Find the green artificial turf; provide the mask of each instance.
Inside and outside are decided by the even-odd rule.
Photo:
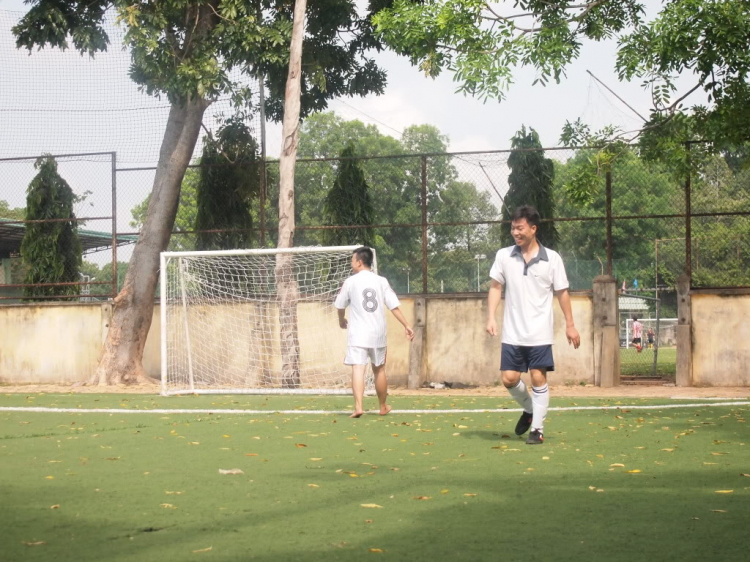
[[[495,560],[737,560],[745,558],[750,517],[750,476],[750,406],[646,410],[627,407],[651,402],[640,400],[553,400],[553,406],[621,404],[621,410],[553,411],[546,422],[546,444],[530,447],[513,434],[517,413],[423,414],[369,415],[357,420],[334,414],[121,414],[0,412],[0,560],[104,561],[261,560]],[[347,407],[351,399],[307,397],[182,397],[90,395],[0,395],[0,406],[114,407],[123,409],[177,407],[213,408],[334,409]],[[514,407],[502,398],[395,397],[395,408],[481,408]],[[218,469],[241,469],[243,474],[221,475]]]
[[[644,348],[639,354],[635,348],[621,348],[621,374],[628,376],[652,376],[653,372],[653,366],[654,350]],[[674,379],[676,372],[676,348],[662,348],[658,349],[656,375],[666,378]]]

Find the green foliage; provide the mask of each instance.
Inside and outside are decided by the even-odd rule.
[[[675,119],[690,119],[689,127],[695,136],[683,137],[678,140],[687,140],[696,137],[710,139],[719,146],[744,142],[750,129],[750,84],[747,79],[750,68],[750,53],[747,46],[750,29],[750,4],[731,0],[673,0],[665,3],[657,17],[645,25],[635,28],[621,38],[618,51],[617,69],[621,79],[641,78],[653,92],[654,102],[648,133],[653,136],[674,136],[664,124]],[[677,92],[675,78],[682,74],[691,74],[694,78],[694,89],[703,91],[704,103],[687,108],[680,104],[687,92]],[[682,123],[676,129],[686,129]]]
[[[219,129],[216,141],[210,140],[205,144],[201,161],[196,201],[197,207],[195,230],[199,231],[212,230],[225,230],[221,232],[198,232],[196,246],[198,250],[236,249],[250,247],[253,239],[251,206],[259,190],[260,180],[260,167],[256,142],[247,126],[240,119],[230,119]]]
[[[631,26],[639,26],[643,10],[641,3],[635,0],[608,1],[590,0],[586,2],[551,0],[531,0],[515,3],[514,10],[481,0],[446,0],[426,2],[411,0],[396,0],[390,8],[378,12],[373,18],[377,30],[389,47],[406,56],[428,76],[436,77],[446,70],[453,73],[460,92],[485,99],[489,98],[502,99],[513,80],[514,70],[519,66],[531,66],[537,70],[536,83],[545,84],[552,80],[559,82],[568,64],[578,57],[582,39],[602,40]]]
[[[532,127],[527,131],[525,126],[512,137],[511,148],[516,150],[509,155],[508,162],[511,172],[508,178],[509,189],[504,198],[503,219],[509,221],[515,209],[523,205],[532,205],[538,210],[542,219],[551,219],[555,217],[555,201],[553,193],[554,165],[551,159],[546,158],[537,132]],[[545,247],[556,248],[559,241],[559,236],[554,222],[541,222],[537,232],[537,238]],[[510,223],[505,223],[504,228],[505,233],[504,240],[506,246],[515,244],[510,233]]]
[[[0,218],[10,220],[24,220],[25,216],[25,208],[15,208],[11,207],[6,201],[0,199]]]
[[[191,168],[186,171],[181,187],[178,210],[174,225],[174,232],[178,233],[172,235],[168,246],[168,251],[188,251],[196,249],[195,235],[191,233],[194,229],[197,215],[197,187],[200,180],[199,169]],[[131,228],[140,229],[146,221],[151,195],[150,193],[143,201],[131,209],[131,214],[133,218],[130,222]],[[186,232],[186,234],[179,234],[181,232]]]
[[[106,11],[113,6],[118,22],[126,28],[125,43],[133,58],[129,76],[149,95],[168,97],[172,103],[180,104],[189,99],[215,100],[221,96],[230,96],[237,106],[243,107],[253,100],[247,82],[262,74],[268,87],[267,109],[269,117],[280,121],[283,111],[284,87],[288,69],[288,54],[293,3],[273,0],[219,0],[210,3],[199,0],[174,0],[154,2],[132,2],[128,0],[30,0],[31,8],[13,29],[18,47],[31,50],[37,47],[73,48],[91,56],[108,48],[109,39],[102,26]],[[381,43],[374,36],[368,10],[360,14],[355,3],[348,0],[317,0],[309,4],[303,52],[302,99],[302,116],[325,108],[329,99],[341,96],[382,93],[386,75],[366,54],[370,49],[381,49]],[[389,2],[371,2],[371,10],[378,9]],[[240,80],[237,71],[247,76]]]
[[[75,221],[69,220],[51,222],[26,223],[21,249],[22,260],[27,268],[24,283],[29,284],[78,282],[82,251]],[[75,219],[73,208],[75,197],[69,185],[58,173],[56,161],[50,156],[43,156],[36,161],[35,166],[39,171],[29,185],[27,192],[26,220]],[[78,294],[78,286],[56,286],[51,287],[24,287],[24,297],[67,295]]]
[[[325,225],[373,225],[374,210],[369,188],[362,169],[358,161],[354,160],[355,154],[355,145],[351,142],[341,151],[337,175],[333,185],[328,192],[323,203],[323,212]],[[369,246],[373,244],[374,238],[372,228],[324,230],[323,237],[325,244],[334,246],[339,245],[361,244]]]
[[[80,273],[89,276],[90,281],[103,282],[112,282],[112,264],[108,263],[100,268],[97,264],[84,260],[81,265]],[[112,285],[91,285],[90,287],[90,291],[89,295],[93,298],[98,298],[105,301],[112,293]],[[127,271],[128,267],[128,262],[117,262],[117,272],[118,290],[122,289]]]

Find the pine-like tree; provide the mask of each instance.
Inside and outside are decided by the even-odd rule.
[[[260,170],[257,144],[249,129],[240,118],[231,118],[219,129],[216,140],[207,139],[202,155],[199,181],[197,188],[197,212],[195,226],[196,230],[226,230],[222,232],[200,232],[197,236],[196,246],[198,250],[240,249],[250,247],[253,239],[251,205],[259,190],[260,180]]]
[[[358,161],[354,160],[355,152],[354,144],[350,142],[343,150],[340,155],[338,172],[333,185],[324,199],[323,213],[325,225],[373,225],[374,209],[368,186],[362,169]],[[356,244],[371,245],[375,242],[372,228],[358,228],[356,229],[332,229],[324,231],[324,242],[329,245],[343,245]]]
[[[79,271],[82,260],[82,250],[77,230],[77,223],[73,220],[61,220],[63,221],[26,223],[24,235],[21,246],[21,255],[26,268],[24,283],[28,284],[80,282]],[[27,191],[26,220],[61,219],[75,219],[73,208],[76,198],[69,184],[59,175],[55,159],[50,156],[44,156],[35,161],[35,166],[39,171],[30,183]],[[79,286],[47,286],[43,287],[24,287],[24,296],[28,298],[44,296],[74,295],[79,293]]]
[[[509,221],[513,212],[517,207],[524,205],[532,205],[538,210],[542,219],[553,219],[555,215],[555,204],[553,192],[554,165],[551,159],[545,157],[538,133],[532,128],[523,127],[511,138],[513,151],[508,158],[508,165],[511,170],[508,180],[509,188],[504,200],[503,219]],[[541,222],[537,231],[537,238],[543,246],[555,249],[559,241],[559,236],[554,222]],[[504,225],[503,231],[508,245],[514,244],[510,231],[510,223]]]

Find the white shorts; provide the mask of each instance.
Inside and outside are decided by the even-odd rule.
[[[382,366],[386,361],[387,349],[386,347],[378,348],[368,348],[349,346],[344,361],[344,365],[366,365],[369,359],[373,366]]]

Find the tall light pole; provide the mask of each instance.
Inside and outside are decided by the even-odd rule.
[[[477,292],[480,292],[479,270],[480,265],[480,261],[486,259],[486,255],[484,254],[476,254],[474,257],[475,260],[477,260],[477,274],[476,278],[477,288]]]
[[[410,272],[409,268],[405,267],[406,268],[402,268],[402,271],[406,272],[407,278],[407,293],[410,293]]]

